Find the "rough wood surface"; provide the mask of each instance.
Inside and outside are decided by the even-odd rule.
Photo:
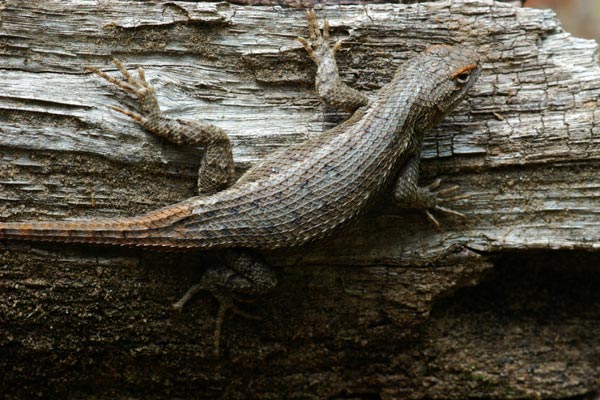
[[[600,386],[600,309],[598,303],[600,228],[600,74],[595,43],[565,34],[552,13],[486,0],[455,0],[417,4],[324,6],[317,12],[330,20],[334,35],[345,40],[338,58],[343,79],[361,90],[375,90],[389,80],[400,63],[433,43],[468,43],[480,49],[485,69],[470,99],[429,136],[425,145],[423,182],[440,177],[472,197],[451,205],[469,216],[465,222],[442,216],[443,230],[437,232],[420,214],[398,211],[385,198],[373,212],[328,243],[266,256],[279,272],[281,284],[273,294],[246,307],[263,321],[232,319],[225,323],[222,359],[210,358],[215,302],[203,295],[181,314],[174,314],[168,305],[198,279],[207,260],[196,254],[158,254],[124,250],[4,243],[0,266],[0,390],[7,398],[85,396],[105,397],[264,398],[361,398],[568,397],[592,392]],[[294,37],[306,34],[303,12],[279,7],[248,7],[224,3],[108,1],[7,1],[0,2],[0,215],[5,220],[132,215],[193,195],[200,150],[178,148],[153,137],[107,107],[132,100],[82,69],[86,64],[112,71],[111,56],[145,68],[164,108],[171,116],[205,119],[231,132],[240,171],[273,150],[318,133],[345,118],[321,106],[312,87],[313,67]]]

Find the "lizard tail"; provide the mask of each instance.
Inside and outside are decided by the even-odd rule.
[[[38,221],[14,222],[0,223],[0,239],[7,239],[29,241],[41,241],[71,243],[82,243],[133,246],[164,247],[180,248],[189,247],[182,238],[178,238],[175,232],[164,232],[171,231],[173,224],[191,214],[192,208],[184,202],[136,217],[86,220]]]

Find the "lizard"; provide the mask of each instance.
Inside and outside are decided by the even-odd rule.
[[[321,101],[353,114],[337,126],[307,140],[277,152],[252,167],[236,181],[230,140],[225,131],[216,126],[195,121],[170,118],[161,113],[155,89],[147,82],[144,70],[138,67],[136,77],[118,60],[113,60],[123,78],[117,78],[95,67],[86,69],[138,99],[139,110],[111,107],[130,118],[151,133],[177,144],[204,147],[204,152],[198,175],[198,195],[139,216],[86,220],[0,222],[0,239],[138,247],[165,250],[189,249],[203,251],[216,250],[223,253],[221,264],[208,267],[198,284],[194,285],[173,306],[179,310],[198,290],[210,291],[220,304],[215,323],[214,344],[215,353],[219,353],[221,329],[226,312],[230,309],[244,315],[233,303],[239,296],[267,293],[277,285],[276,274],[260,259],[259,252],[301,246],[329,236],[364,212],[378,195],[390,189],[399,206],[422,209],[434,224],[439,225],[431,210],[463,215],[440,205],[458,186],[441,190],[439,179],[429,186],[418,186],[420,160],[424,135],[459,104],[480,75],[481,67],[477,52],[464,46],[432,45],[400,67],[392,79],[372,98],[340,81],[335,55],[342,45],[341,41],[331,42],[327,18],[320,29],[315,10],[307,10],[309,39],[297,38],[317,67],[315,86]]]

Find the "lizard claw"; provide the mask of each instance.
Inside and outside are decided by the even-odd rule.
[[[441,225],[433,214],[434,211],[441,212],[462,218],[467,218],[464,214],[439,204],[442,203],[468,198],[468,195],[462,195],[447,197],[459,190],[460,186],[455,185],[445,188],[440,188],[442,180],[438,178],[428,186],[422,187],[417,187],[410,185],[400,186],[401,190],[394,193],[396,200],[401,207],[409,208],[413,208],[421,210],[436,229],[440,229]]]
[[[226,293],[222,290],[208,286],[202,282],[193,286],[176,302],[172,304],[173,308],[179,311],[181,311],[186,303],[197,293],[204,290],[209,291],[219,303],[219,308],[215,320],[215,328],[213,338],[213,347],[215,356],[219,357],[220,351],[220,341],[223,323],[224,323],[227,311],[231,310],[236,315],[253,320],[261,320],[262,318],[254,315],[242,310],[235,305],[233,296]]]
[[[324,18],[323,29],[319,29],[318,19],[314,10],[311,9],[306,11],[309,38],[308,40],[298,36],[297,39],[302,45],[312,60],[318,65],[324,57],[328,57],[325,55],[330,52],[334,55],[341,47],[341,40],[336,42],[331,48],[329,46],[330,32],[330,26],[328,20]]]
[[[441,184],[441,180],[442,179],[438,178],[428,186],[426,187],[431,191],[433,191],[439,188]]]
[[[155,89],[147,82],[144,70],[140,67],[137,68],[137,78],[128,71],[120,60],[113,58],[112,61],[119,70],[124,79],[119,79],[102,71],[96,67],[86,67],[84,71],[94,73],[108,82],[117,86],[125,92],[135,95],[138,99],[142,107],[143,113],[147,115],[154,113],[160,113],[160,109],[156,98]],[[112,109],[128,116],[138,123],[143,124],[146,119],[143,115],[136,112],[124,109],[120,107],[113,106]]]
[[[462,195],[450,197],[446,197],[447,195],[455,192],[460,189],[460,185],[454,185],[440,190],[441,183],[441,179],[437,178],[434,182],[424,189],[422,189],[422,194],[424,198],[423,204],[425,204],[424,211],[429,221],[434,225],[436,229],[440,229],[441,226],[439,222],[430,211],[437,211],[452,215],[463,219],[467,218],[465,214],[440,205],[439,202],[446,202],[464,199],[470,197],[469,195]]]
[[[233,301],[232,297],[222,292],[216,292],[212,290],[210,291],[219,302],[219,310],[218,310],[215,322],[215,329],[213,337],[213,344],[214,354],[217,358],[220,354],[220,342],[222,327],[226,317],[227,311],[231,310],[234,314],[250,320],[261,320],[262,318],[246,312],[238,308]]]
[[[179,311],[181,311],[186,303],[198,292],[206,289],[205,285],[201,283],[200,283],[193,286],[176,302],[172,304],[173,308]]]
[[[463,219],[467,218],[465,214],[459,212],[449,208],[444,207],[436,205],[431,209],[453,215]],[[430,209],[424,209],[424,212],[429,221],[433,224],[436,229],[441,229],[441,225],[439,222],[431,212]]]
[[[436,229],[440,230],[441,228],[441,226],[439,222],[429,210],[430,209],[424,209],[423,211],[425,214],[428,220],[433,224]]]
[[[116,106],[111,106],[110,108],[129,117],[135,121],[141,124],[144,124],[147,120],[144,116],[134,111],[129,110]]]
[[[434,208],[435,210],[447,213],[461,218],[466,219],[467,218],[465,214],[462,213],[449,208],[444,207],[437,205]]]

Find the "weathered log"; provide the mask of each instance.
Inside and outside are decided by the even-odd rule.
[[[41,397],[330,398],[568,397],[592,392],[600,386],[600,309],[598,301],[600,232],[600,76],[595,43],[567,35],[551,12],[517,7],[490,0],[456,0],[425,3],[321,6],[317,14],[330,20],[333,35],[345,41],[338,58],[343,79],[361,90],[375,90],[389,80],[398,66],[430,44],[464,43],[479,48],[485,70],[469,98],[426,139],[422,182],[441,177],[447,185],[458,184],[470,197],[450,204],[468,216],[466,221],[439,215],[443,228],[437,232],[420,213],[398,210],[385,198],[373,211],[327,243],[266,255],[281,279],[278,289],[245,309],[264,318],[256,322],[233,317],[224,324],[222,357],[212,358],[212,336],[216,303],[207,295],[198,297],[181,315],[169,307],[197,279],[210,259],[198,254],[163,254],[133,250],[4,242],[0,271],[0,391],[8,398]],[[276,149],[317,134],[346,117],[321,106],[313,90],[314,67],[294,37],[306,34],[304,14],[296,9],[176,1],[132,2],[46,1],[28,2],[0,1],[0,217],[6,220],[81,218],[134,215],[193,195],[201,150],[180,148],[155,138],[107,106],[135,103],[123,93],[83,70],[88,64],[114,73],[111,56],[142,67],[157,91],[163,108],[170,116],[201,119],[223,127],[231,134],[240,172]]]

